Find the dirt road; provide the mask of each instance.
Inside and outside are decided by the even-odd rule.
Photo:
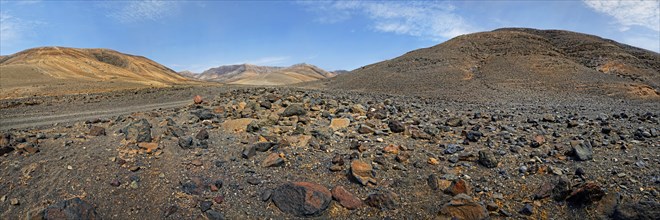
[[[167,108],[183,106],[192,102],[188,99],[185,100],[141,105],[126,107],[119,107],[100,110],[69,112],[57,112],[57,114],[49,115],[45,115],[41,112],[29,113],[4,114],[0,115],[0,130],[7,130],[12,128],[17,129],[62,123],[69,122],[80,121],[97,118],[103,118],[140,111],[145,111],[162,108]]]

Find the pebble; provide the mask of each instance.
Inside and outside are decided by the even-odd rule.
[[[377,182],[376,181],[373,177],[372,173],[372,169],[373,169],[371,165],[363,161],[357,160],[355,160],[351,162],[351,173],[354,178],[361,184],[366,186],[369,183],[375,184]]]
[[[18,199],[16,198],[11,198],[10,200],[10,204],[13,205],[18,206],[16,205],[20,205],[20,203]]]
[[[530,216],[531,215],[534,213],[534,207],[530,204],[528,203],[523,206],[523,208],[518,212],[524,215]]]
[[[206,211],[210,210],[213,204],[213,202],[209,201],[201,201],[199,205],[200,209],[202,212],[206,212]]]

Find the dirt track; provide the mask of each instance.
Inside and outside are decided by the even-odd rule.
[[[98,118],[106,118],[123,114],[127,114],[138,111],[147,111],[160,108],[162,109],[183,106],[190,103],[189,99],[179,101],[175,101],[153,104],[147,104],[139,106],[119,107],[101,110],[85,111],[80,112],[76,111],[63,113],[64,112],[58,112],[59,114],[45,116],[39,113],[0,115],[0,130],[6,130],[11,128],[18,129],[61,123],[86,120]]]

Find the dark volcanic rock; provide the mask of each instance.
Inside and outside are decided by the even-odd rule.
[[[267,158],[262,161],[261,165],[264,167],[276,167],[281,166],[284,164],[284,160],[280,157],[278,153],[272,153],[268,155]]]
[[[305,115],[307,112],[304,108],[302,104],[292,104],[288,106],[287,106],[282,114],[282,116],[286,117],[295,116]]]
[[[473,201],[471,197],[465,194],[458,194],[452,198],[450,202],[444,205],[441,209],[439,215],[450,219],[464,219],[475,220],[486,219],[488,216],[488,211],[483,206],[478,203]]]
[[[487,150],[482,150],[478,152],[479,156],[479,163],[488,168],[494,168],[498,166],[498,160],[497,160],[492,152]]]
[[[195,137],[195,138],[200,140],[204,140],[209,138],[209,134],[206,129],[203,129],[199,131]]]
[[[189,149],[193,147],[193,138],[191,137],[181,137],[180,139],[179,137],[178,143],[180,147],[185,149]]]
[[[122,133],[125,135],[125,139],[130,141],[141,142],[152,142],[151,127],[152,127],[150,123],[145,119],[140,119],[142,120],[135,121],[129,124],[129,125],[122,129]]]
[[[93,205],[77,197],[72,199],[61,201],[53,205],[49,206],[41,212],[43,215],[43,219],[49,220],[53,219],[90,219],[88,220],[100,219]]]
[[[249,147],[245,147],[241,154],[242,157],[246,159],[249,159],[256,155],[256,150],[255,146],[251,146]]]
[[[201,120],[207,120],[215,118],[216,115],[212,113],[212,111],[208,109],[203,109],[190,113],[196,116]]]
[[[405,131],[405,126],[402,122],[394,120],[390,120],[392,121],[389,121],[388,126],[390,130],[391,131],[395,133],[400,133]]]
[[[444,123],[448,126],[453,127],[457,127],[462,125],[463,124],[463,120],[460,118],[451,118],[449,119]]]
[[[383,210],[389,210],[396,209],[398,205],[398,202],[396,201],[397,195],[391,192],[380,192],[376,193],[373,193],[369,195],[368,196],[365,200],[364,203],[372,207],[377,208]]]
[[[591,144],[587,141],[571,141],[572,151],[575,158],[582,161],[591,160],[593,157],[593,150]]]
[[[314,183],[304,182],[295,182],[293,183],[289,183],[282,185],[274,190],[271,197],[274,204],[283,212],[300,217],[315,216],[321,215],[328,207],[332,199],[332,195],[330,191],[323,186]]]
[[[579,207],[581,206],[588,205],[594,202],[601,200],[605,194],[602,188],[597,184],[593,182],[586,182],[576,189],[567,197],[566,201],[573,206]]]

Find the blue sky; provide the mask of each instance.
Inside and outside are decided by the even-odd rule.
[[[563,29],[596,35],[660,53],[660,1],[609,0],[605,1],[424,1],[420,2],[400,1],[163,1],[44,1],[0,1],[0,54],[6,55],[30,48],[42,46],[61,46],[83,48],[109,48],[126,53],[145,56],[178,71],[187,70],[199,72],[218,65],[245,63],[282,66],[305,62],[330,70],[344,69],[348,70],[398,56],[415,49],[436,45],[461,34],[491,30],[503,27],[526,27],[542,29]]]

